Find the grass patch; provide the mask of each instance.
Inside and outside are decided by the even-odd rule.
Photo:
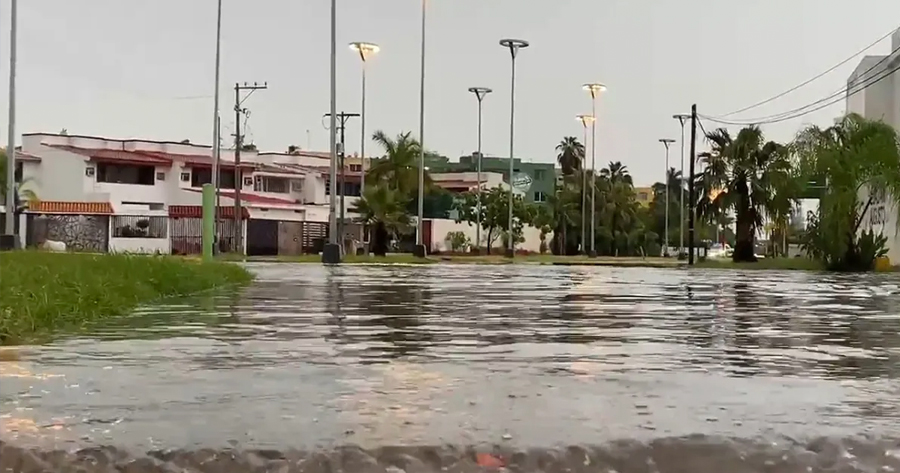
[[[483,255],[464,255],[460,254],[446,255],[430,255],[425,258],[417,258],[410,254],[402,254],[398,253],[388,255],[384,257],[349,255],[344,258],[343,264],[462,264],[485,265],[527,264],[550,265],[583,265],[606,266],[662,267],[676,267],[683,263],[673,258],[607,257],[590,258],[586,256],[559,256],[546,254],[518,255],[513,259],[507,258],[501,254]],[[242,258],[247,261],[272,262],[315,263],[321,263],[321,255],[303,255],[297,256],[250,257]]]
[[[803,257],[797,258],[763,258],[754,263],[746,262],[740,263],[736,263],[728,259],[708,259],[701,262],[697,262],[695,266],[701,268],[743,270],[795,270],[818,271],[825,271],[824,265],[819,261]]]
[[[45,339],[57,331],[80,330],[103,318],[126,314],[137,306],[165,297],[191,294],[230,284],[246,284],[252,280],[252,275],[242,267],[222,262],[208,263],[179,257],[112,254],[108,255],[23,251],[0,253],[0,343],[18,343]]]

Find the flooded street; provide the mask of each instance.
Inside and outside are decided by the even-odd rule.
[[[34,447],[35,464],[51,465],[52,449],[69,450],[91,446],[111,458],[128,456],[133,471],[462,471],[507,467],[515,471],[690,472],[900,471],[900,311],[900,278],[894,275],[830,275],[796,272],[744,272],[552,266],[349,266],[326,268],[314,265],[253,264],[258,282],[238,293],[200,296],[145,309],[85,334],[46,346],[18,347],[0,360],[0,409],[5,453],[21,446]],[[256,451],[232,470],[198,467],[218,451]],[[133,458],[157,450],[141,467]]]

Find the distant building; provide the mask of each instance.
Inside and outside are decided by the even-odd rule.
[[[545,203],[555,190],[557,177],[554,163],[537,163],[525,162],[517,157],[514,162],[512,185],[515,192],[523,196],[526,202],[537,203]],[[426,163],[430,173],[465,172],[477,172],[477,156],[474,154],[460,157],[458,162],[451,162],[445,157],[431,156]],[[483,156],[482,161],[482,171],[501,175],[504,183],[509,184],[509,158]]]
[[[653,188],[648,186],[642,187],[635,187],[634,189],[636,201],[643,207],[649,207],[654,199],[654,195]]]
[[[848,79],[848,91],[846,99],[846,113],[856,113],[868,119],[881,120],[900,131],[900,74],[897,70],[900,66],[900,28],[892,36],[891,55],[865,56]],[[894,264],[900,262],[900,235],[897,230],[897,208],[889,203],[885,196],[878,196],[864,218],[861,230],[872,230],[887,237],[888,255]],[[870,193],[866,187],[860,190],[860,200],[867,201]]]

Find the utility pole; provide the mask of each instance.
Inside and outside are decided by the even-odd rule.
[[[267,89],[267,83],[260,85],[255,82],[252,84],[245,82],[243,84],[235,83],[235,104],[234,108],[235,114],[234,180],[235,180],[234,199],[234,217],[236,224],[234,228],[234,246],[233,251],[238,251],[242,254],[244,253],[242,240],[243,230],[241,190],[243,183],[243,179],[241,169],[241,149],[243,145],[243,136],[241,133],[241,114],[247,115],[247,109],[242,107],[243,102],[248,98],[257,90],[263,90]],[[241,98],[242,91],[249,91],[247,95]]]
[[[342,111],[336,115],[337,123],[339,132],[338,153],[338,158],[340,170],[339,186],[336,182],[331,182],[331,192],[333,196],[338,186],[340,189],[340,215],[337,224],[337,229],[338,243],[343,253],[343,238],[345,215],[345,194],[344,190],[345,182],[345,128],[347,121],[351,118],[356,118],[362,116],[358,113],[347,113]],[[331,117],[330,112],[324,117]]]
[[[690,148],[690,157],[689,172],[690,176],[689,187],[689,217],[688,248],[689,252],[688,257],[688,261],[689,265],[693,265],[695,260],[694,249],[695,227],[695,167],[697,116],[697,107],[695,103],[691,109],[691,125]]]

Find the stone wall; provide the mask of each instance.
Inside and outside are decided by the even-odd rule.
[[[29,222],[31,238],[29,238],[29,243],[39,247],[45,240],[63,241],[66,245],[68,251],[96,252],[106,252],[108,248],[109,224],[109,217],[102,215],[35,215]]]

